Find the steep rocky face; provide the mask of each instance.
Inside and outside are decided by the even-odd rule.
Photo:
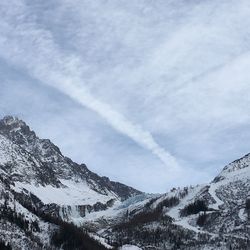
[[[101,177],[91,171],[83,164],[81,165],[77,164],[70,159],[62,155],[58,147],[53,144],[50,140],[38,138],[34,132],[22,121],[17,118],[9,116],[0,120],[0,168],[3,175],[7,175],[15,184],[16,191],[21,192],[25,189],[39,197],[44,204],[55,203],[60,206],[73,206],[79,209],[84,206],[89,207],[89,211],[96,211],[107,208],[112,205],[115,201],[120,201],[135,195],[140,194],[140,192],[132,188],[117,182],[112,182],[106,177]],[[82,211],[79,215],[83,215]]]

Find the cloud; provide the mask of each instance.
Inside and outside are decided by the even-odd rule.
[[[81,104],[91,109],[96,112],[101,116],[115,129],[119,132],[131,138],[137,143],[152,152],[156,156],[168,167],[170,171],[180,169],[174,157],[164,149],[160,146],[157,143],[149,132],[144,130],[138,125],[133,123],[126,118],[121,114],[112,109],[109,105],[98,100],[90,94],[87,90],[82,88],[83,87],[76,86],[72,83],[68,83],[62,91]]]
[[[223,165],[249,151],[250,134],[246,132],[250,119],[248,108],[250,104],[249,69],[250,31],[250,5],[248,0],[233,1],[156,1],[152,4],[146,0],[136,1],[55,0],[54,2],[35,0],[26,5],[27,1],[3,0],[0,4],[0,30],[0,55],[10,67],[16,68],[50,86],[46,91],[51,92],[51,87],[55,88],[55,93],[64,93],[76,102],[92,111],[82,118],[91,119],[97,114],[98,127],[91,132],[93,121],[85,143],[80,143],[73,148],[74,140],[68,139],[62,142],[59,133],[57,141],[60,147],[70,141],[72,149],[84,162],[86,157],[82,152],[89,152],[88,144],[92,143],[95,136],[101,140],[91,145],[91,150],[99,153],[98,158],[94,156],[91,165],[104,169],[110,168],[110,175],[114,173],[118,165],[123,179],[132,179],[136,184],[133,168],[145,173],[144,187],[154,177],[154,184],[164,186],[183,182],[187,175],[201,182],[207,180],[209,175],[218,172]],[[180,171],[169,174],[167,166],[177,166],[176,158],[182,167]],[[108,126],[107,137],[101,137]],[[84,127],[78,130],[80,134],[85,134]],[[132,140],[143,147],[136,147]],[[72,104],[72,113],[79,114],[73,112],[76,108]],[[8,92],[12,93],[10,84]],[[45,103],[51,100],[44,98]],[[152,153],[147,154],[146,148]],[[69,134],[73,128],[68,128]],[[242,134],[245,140],[242,144]]]
[[[38,79],[43,83],[51,86],[57,89],[73,99],[82,105],[96,112],[108,122],[114,129],[130,138],[138,144],[148,150],[162,161],[167,167],[169,171],[177,171],[179,168],[177,161],[173,156],[157,143],[149,131],[144,130],[141,126],[132,122],[108,104],[97,99],[84,85],[81,79],[83,73],[82,68],[83,63],[76,55],[65,55],[54,41],[53,36],[49,31],[39,28],[36,23],[31,20],[25,21],[28,14],[26,6],[19,4],[16,9],[17,19],[20,18],[19,22],[13,22],[12,16],[6,15],[1,25],[3,33],[0,39],[1,52],[1,56],[15,65],[25,69],[34,77]],[[8,34],[13,34],[11,41]],[[11,15],[16,12],[12,11]]]

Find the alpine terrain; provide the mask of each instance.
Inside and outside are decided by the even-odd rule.
[[[111,181],[106,177],[102,177],[92,172],[83,164],[79,165],[63,155],[58,147],[53,144],[50,140],[38,138],[25,122],[9,115],[0,121],[0,249],[85,249],[89,250],[102,249],[160,249],[250,249],[250,154],[227,165],[210,183],[182,188],[173,188],[170,192],[163,194],[147,194],[120,183]]]

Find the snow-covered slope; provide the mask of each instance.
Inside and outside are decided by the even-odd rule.
[[[68,158],[62,155],[58,147],[53,144],[49,140],[39,139],[33,131],[22,121],[13,117],[6,117],[0,121],[0,169],[3,175],[8,176],[14,183],[13,189],[20,194],[24,190],[29,192],[37,196],[43,204],[56,204],[59,213],[67,219],[71,220],[75,216],[83,216],[88,212],[103,210],[113,205],[115,201],[120,201],[140,193],[136,190],[120,183],[110,181],[107,177],[101,177],[91,172],[84,164],[78,165]]]
[[[185,207],[185,206],[198,200],[203,200],[207,206],[210,214],[214,213],[216,214],[220,213],[220,217],[225,221],[222,224],[220,219],[218,223],[214,223],[212,228],[206,227],[209,232],[213,233],[221,231],[223,226],[227,232],[235,229],[234,226],[228,227],[230,226],[225,220],[228,216],[228,220],[233,219],[230,224],[232,224],[241,219],[236,217],[238,217],[239,212],[245,214],[247,213],[246,208],[246,200],[250,193],[250,155],[246,155],[240,159],[233,162],[226,166],[221,172],[210,184],[197,186],[189,191],[187,196],[180,200],[180,204],[172,209],[167,213],[182,225],[199,232],[199,227],[192,227],[192,216],[188,216],[191,222],[187,224],[187,219],[181,217],[179,211]],[[240,227],[244,227],[244,222],[243,220]],[[214,225],[217,224],[217,227]]]
[[[31,212],[18,202],[15,198],[13,194],[8,188],[6,184],[0,179],[0,222],[0,240],[6,243],[11,245],[13,249],[42,249],[41,245],[48,249],[50,245],[50,237],[54,230],[56,230],[57,226],[48,222],[45,222],[40,218]],[[34,237],[33,239],[27,235],[27,231],[30,231]],[[15,220],[12,214],[16,216]],[[26,223],[22,223],[23,220]]]
[[[71,222],[88,231],[87,235],[91,240],[90,249],[109,249],[113,247],[124,249],[152,249],[156,250],[169,249],[250,249],[250,154],[227,165],[211,183],[183,188],[174,188],[166,194],[145,194],[125,185],[111,181],[106,177],[101,177],[91,172],[84,164],[79,165],[63,155],[58,148],[48,140],[39,139],[33,131],[21,120],[11,117],[6,117],[0,121],[0,226],[0,242],[11,243],[13,249],[21,249],[20,244],[26,249],[36,249],[45,248],[53,242],[57,244],[62,228],[67,228],[67,232],[79,234],[73,226],[66,226],[62,223]],[[61,245],[53,246],[56,250]],[[11,242],[12,237],[17,238]],[[101,243],[96,245],[96,241]]]
[[[154,249],[174,249],[178,246],[182,249],[250,249],[250,155],[246,155],[240,159],[233,162],[226,166],[216,178],[211,183],[178,189],[173,188],[171,191],[163,195],[156,195],[146,196],[142,199],[135,197],[124,202],[118,206],[114,207],[103,212],[93,214],[84,218],[86,222],[96,221],[96,225],[103,225],[99,221],[106,221],[108,227],[99,231],[105,236],[113,236],[115,240],[120,240],[124,244],[131,243],[145,249],[149,245]]]
[[[50,250],[69,249],[102,250],[114,248],[108,244],[105,239],[97,235],[93,232],[91,233],[83,230],[64,221],[50,210],[49,207],[38,207],[39,200],[36,196],[26,193],[16,193],[13,189],[14,184],[9,177],[3,174],[0,178],[0,250],[7,250],[11,249],[16,250],[39,250],[46,249]]]

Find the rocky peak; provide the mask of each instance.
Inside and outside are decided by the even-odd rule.
[[[229,178],[229,176],[236,175],[245,170],[250,168],[250,154],[248,154],[236,160],[225,166],[220,173],[213,181],[213,182],[217,182],[223,180],[227,178]],[[248,170],[247,174],[249,172]]]
[[[24,129],[28,132],[30,132],[30,130],[28,126],[25,122],[21,120],[16,117],[10,116],[5,116],[4,118],[0,120],[0,128],[5,130],[6,131],[12,132],[16,132],[20,130],[20,129]]]
[[[25,122],[15,117],[8,116],[0,120],[0,134],[3,138],[2,142],[6,142],[6,146],[0,147],[0,156],[3,155],[6,160],[2,166],[5,171],[10,174],[13,180],[25,183],[35,183],[43,186],[50,185],[54,187],[62,187],[61,181],[70,181],[75,183],[81,183],[97,193],[103,195],[108,195],[112,193],[112,195],[121,199],[127,198],[141,192],[122,184],[110,181],[107,177],[102,177],[92,172],[83,164],[79,165],[61,153],[59,148],[47,139],[40,139],[29,127]],[[14,177],[13,173],[16,173]]]
[[[4,135],[6,137],[16,144],[23,147],[29,152],[46,156],[48,157],[54,154],[56,154],[62,156],[62,155],[58,147],[52,143],[49,139],[40,139],[33,130],[31,130],[29,126],[22,120],[16,117],[11,116],[7,116],[0,120],[0,134]]]
[[[246,155],[241,158],[234,161],[223,168],[223,171],[231,172],[239,170],[250,166],[250,154],[248,154]]]
[[[0,122],[6,125],[7,126],[12,126],[10,125],[14,126],[19,127],[23,125],[26,125],[27,126],[24,121],[23,121],[16,117],[12,116],[5,116],[4,118],[0,120]]]
[[[0,120],[0,133],[2,134],[12,141],[19,145],[26,145],[30,143],[36,139],[37,138],[35,132],[31,130],[27,124],[23,121],[19,119],[16,117],[11,116],[7,116]]]

